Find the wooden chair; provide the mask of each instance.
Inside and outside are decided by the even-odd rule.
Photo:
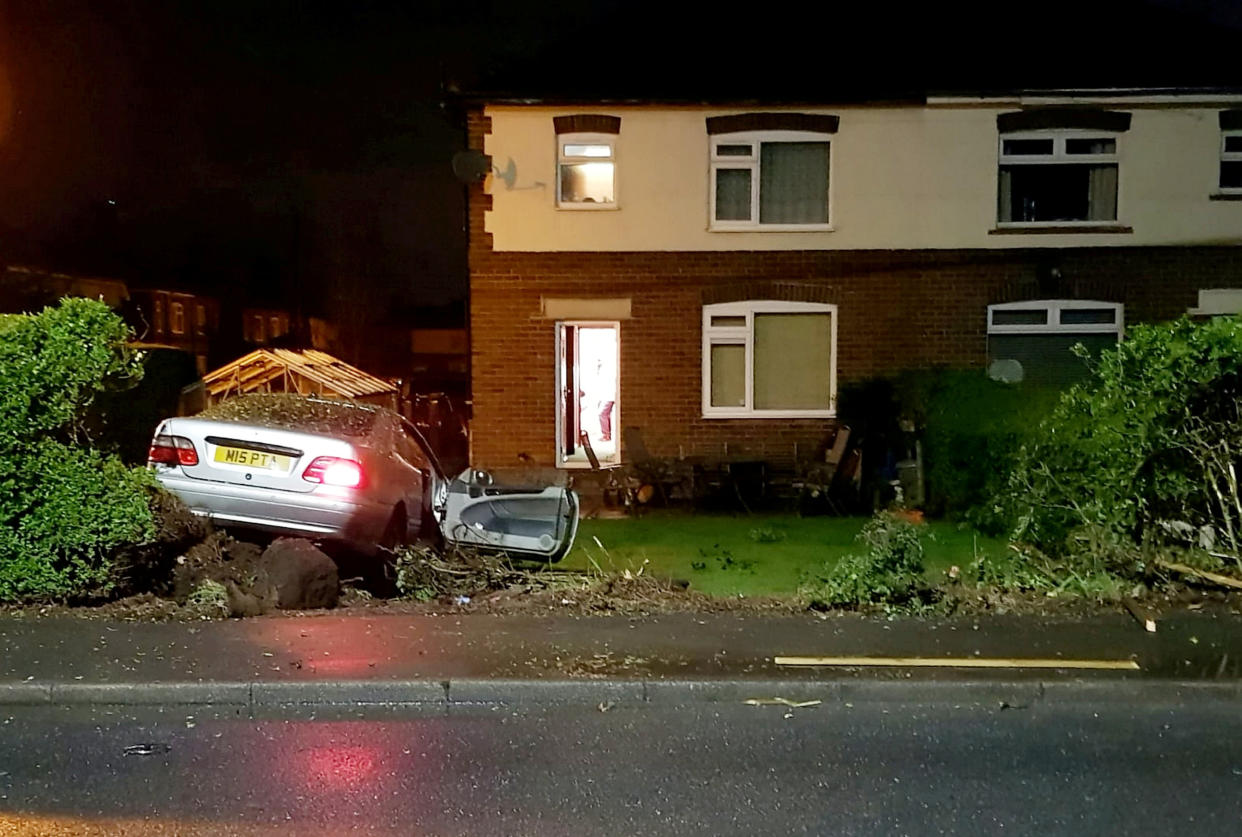
[[[623,505],[627,507],[633,507],[633,493],[627,486],[622,466],[614,465],[602,466],[590,442],[589,435],[585,432],[581,432],[579,438],[579,442],[583,449],[591,468],[592,474],[599,475],[603,502],[607,505]]]
[[[628,426],[623,429],[623,441],[625,453],[634,474],[640,482],[654,487],[664,505],[668,505],[670,495],[679,488],[686,492],[693,481],[693,469],[691,464],[675,458],[652,456],[646,446],[639,427]]]
[[[804,507],[808,501],[822,499],[832,512],[839,514],[841,511],[832,497],[832,488],[847,452],[851,429],[846,425],[840,425],[837,429],[832,442],[826,451],[822,461],[815,461],[799,465],[797,483],[800,490],[799,507]]]

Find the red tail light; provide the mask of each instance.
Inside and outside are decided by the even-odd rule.
[[[197,452],[192,442],[183,436],[158,435],[153,441],[149,449],[148,464],[158,464],[192,466],[197,465],[199,461]]]
[[[361,465],[357,461],[335,457],[317,457],[307,467],[303,474],[303,479],[310,482],[343,487],[358,488],[364,484],[364,473]]]

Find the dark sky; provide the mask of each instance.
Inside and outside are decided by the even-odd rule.
[[[1012,85],[1237,84],[1242,81],[1237,49],[1242,4],[1225,0],[1046,1],[1005,12],[1005,4],[788,3],[727,14],[728,5],[610,0],[374,2],[276,2],[267,0],[0,0],[0,261],[127,278],[133,283],[198,289],[259,303],[304,302],[309,310],[327,311],[340,294],[365,285],[386,310],[463,297],[466,278],[462,191],[448,164],[462,144],[461,126],[443,103],[443,84],[529,95],[842,100],[964,86],[998,90]]]

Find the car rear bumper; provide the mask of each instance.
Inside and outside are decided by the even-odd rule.
[[[308,493],[298,493],[185,478],[174,473],[164,473],[156,475],[164,487],[176,495],[195,513],[222,525],[246,526],[276,533],[316,538],[326,538],[368,543],[377,542],[383,532],[391,510],[374,503],[360,503],[346,498]]]

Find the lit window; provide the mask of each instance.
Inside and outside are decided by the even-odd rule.
[[[836,305],[775,301],[746,301],[711,305],[703,307],[703,412],[705,417],[819,417],[835,414]]]
[[[807,131],[771,131],[716,135],[711,137],[711,197],[713,229],[762,228],[826,228],[829,223],[829,193],[830,143],[826,135]]]
[[[1222,131],[1221,146],[1221,156],[1219,186],[1223,192],[1242,193],[1242,130]]]
[[[153,304],[153,325],[155,333],[162,335],[165,330],[163,300],[156,298]]]
[[[1000,135],[997,223],[1021,225],[1106,223],[1117,221],[1118,167],[1118,139],[1116,135],[1084,130],[1049,130]]]
[[[1124,306],[1119,303],[1084,300],[1038,300],[993,305],[988,307],[988,348],[989,374],[996,379],[1014,383],[1024,381],[1037,385],[1064,386],[1082,379],[1088,374],[1088,367],[1073,350],[1074,345],[1082,344],[1092,356],[1121,340],[1124,326]]]
[[[558,206],[565,208],[615,208],[615,166],[616,136],[607,134],[558,134]]]
[[[169,329],[172,334],[181,335],[185,333],[185,311],[183,303],[177,302],[172,302],[169,306]]]
[[[195,320],[196,334],[203,337],[206,333],[207,318],[206,317],[206,308],[204,304],[198,303],[195,308]]]

